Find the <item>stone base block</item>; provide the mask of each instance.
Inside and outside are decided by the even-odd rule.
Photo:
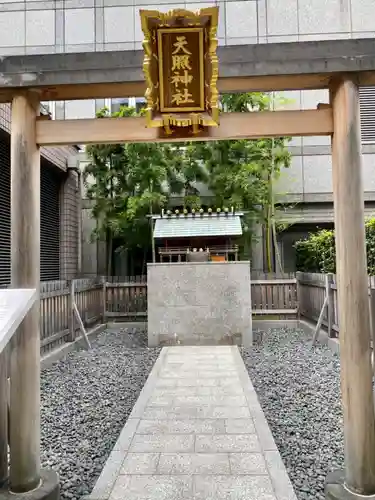
[[[325,483],[325,496],[327,500],[365,500],[363,499],[371,500],[375,500],[375,495],[362,495],[354,492],[348,489],[345,485],[345,474],[343,470],[337,470],[328,474]]]
[[[29,492],[23,493],[14,493],[9,491],[9,485],[7,484],[0,488],[0,500],[60,500],[60,494],[59,477],[57,473],[51,470],[41,470],[41,482],[40,486]]]

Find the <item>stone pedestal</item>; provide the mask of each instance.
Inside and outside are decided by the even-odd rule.
[[[148,332],[149,346],[166,345],[206,345],[237,344],[248,346],[252,344],[251,296],[250,277],[250,264],[247,260],[237,262],[193,262],[148,264]]]
[[[325,495],[327,500],[375,500],[375,495],[364,495],[358,494],[348,489],[345,485],[345,474],[344,470],[337,470],[328,474],[326,479],[325,486]]]
[[[18,494],[10,492],[7,483],[0,489],[0,500],[60,500],[60,495],[59,478],[57,473],[51,470],[41,470],[41,484],[36,488],[28,492]]]

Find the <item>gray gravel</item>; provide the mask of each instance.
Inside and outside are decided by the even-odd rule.
[[[263,345],[255,346],[252,350],[242,349],[242,355],[252,381],[299,500],[324,499],[324,482],[328,471],[344,467],[341,401],[339,371],[339,358],[326,347],[319,344],[311,350],[311,337],[301,331],[289,330],[272,330],[263,335]]]
[[[146,333],[132,329],[119,331],[106,331],[92,341],[92,349],[87,352],[83,350],[71,353],[66,357],[43,371],[41,383],[42,451],[42,466],[53,468],[60,474],[62,497],[73,500],[90,493],[133,407],[153,365],[160,353],[160,349],[147,349]]]

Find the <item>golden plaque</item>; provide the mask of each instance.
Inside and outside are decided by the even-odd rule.
[[[176,134],[181,127],[188,128],[190,133],[197,134],[206,127],[219,126],[219,97],[217,89],[218,69],[217,47],[218,7],[209,7],[193,12],[179,8],[166,13],[148,10],[140,10],[142,28],[144,35],[143,47],[145,53],[143,66],[147,87],[145,94],[147,127],[163,127],[166,135]]]

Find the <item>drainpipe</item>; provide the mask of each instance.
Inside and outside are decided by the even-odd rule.
[[[71,156],[73,157],[69,157],[68,164],[68,171],[74,171],[77,175],[78,184],[76,193],[77,195],[77,218],[78,232],[77,255],[77,274],[80,276],[82,272],[82,192],[81,179],[82,181],[81,171],[79,167],[79,161],[77,157]]]

